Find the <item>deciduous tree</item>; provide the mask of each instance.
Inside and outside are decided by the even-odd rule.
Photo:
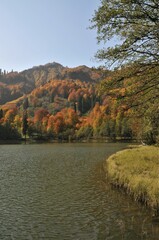
[[[92,19],[92,28],[97,28],[97,36],[98,42],[102,42],[106,43],[115,38],[117,42],[114,46],[102,49],[97,52],[96,57],[101,60],[102,60],[109,66],[119,67],[117,71],[112,71],[111,77],[102,82],[100,89],[102,94],[105,93],[117,98],[119,104],[126,102],[128,108],[136,108],[134,112],[139,116],[150,119],[144,123],[151,123],[151,135],[154,143],[159,131],[153,130],[159,127],[159,120],[158,115],[159,107],[159,4],[158,0],[113,0],[109,1],[105,0],[101,0],[101,4]],[[153,114],[153,122],[151,120]],[[155,112],[152,110],[156,109]]]
[[[136,60],[147,63],[151,63],[154,62],[158,63],[159,59],[159,4],[158,0],[113,0],[109,1],[105,0],[101,0],[101,5],[95,13],[92,19],[92,27],[97,29],[98,36],[97,38],[99,42],[103,41],[105,42],[110,40],[114,37],[120,40],[115,46],[100,50],[97,54],[97,58],[108,61],[112,63],[134,62]]]

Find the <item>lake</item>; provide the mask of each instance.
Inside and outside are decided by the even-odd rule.
[[[134,202],[127,196],[118,190],[114,189],[107,183],[103,169],[103,163],[106,158],[113,153],[126,147],[126,144],[110,143],[70,143],[65,144],[0,145],[0,239],[7,240],[13,239],[18,240],[38,240],[42,239],[69,240],[116,240],[125,239],[132,240],[143,239],[154,240],[159,239],[159,224],[152,221],[150,212],[141,205]]]

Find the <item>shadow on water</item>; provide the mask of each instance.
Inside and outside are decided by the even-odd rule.
[[[112,186],[109,182],[106,176],[103,166],[103,160],[102,162],[98,162],[92,170],[90,181],[94,187],[95,196],[100,196],[100,200],[98,199],[99,203],[100,203],[96,209],[97,214],[100,219],[101,216],[101,223],[99,235],[99,239],[111,239],[118,240],[116,239],[138,240],[136,239],[159,240],[159,220],[153,219],[151,211],[141,204],[136,202],[129,196],[123,191]],[[116,203],[114,206],[114,202]]]

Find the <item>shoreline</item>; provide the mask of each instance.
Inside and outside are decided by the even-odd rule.
[[[117,139],[115,140],[107,138],[98,138],[80,139],[74,139],[70,140],[60,139],[50,139],[38,138],[40,139],[32,138],[27,138],[26,141],[22,138],[23,139],[0,139],[0,145],[9,144],[32,144],[37,143],[35,144],[50,143],[124,143],[135,144],[139,144],[139,142],[135,139],[126,139],[128,138],[122,139]]]
[[[154,215],[159,217],[159,174],[158,176],[159,168],[159,147],[153,146],[139,146],[135,148],[134,147],[120,151],[110,156],[104,163],[104,169],[109,183],[119,189],[121,189],[129,195],[136,201],[140,202],[152,210]]]

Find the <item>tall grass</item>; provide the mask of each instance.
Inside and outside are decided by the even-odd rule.
[[[159,148],[150,146],[144,146],[137,148],[133,149],[129,149],[122,151],[118,152],[107,159],[104,167],[107,173],[109,179],[111,183],[117,186],[124,188],[129,194],[133,195],[134,199],[138,201],[141,201],[156,211],[159,211]]]

